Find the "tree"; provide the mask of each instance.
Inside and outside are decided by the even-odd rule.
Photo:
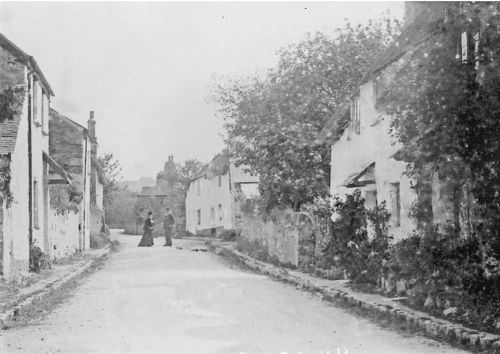
[[[225,84],[219,83],[214,91],[213,100],[219,105],[219,114],[224,118],[228,150],[238,165],[243,165],[260,178],[259,188],[267,210],[277,206],[291,206],[297,211],[302,203],[311,201],[315,196],[325,196],[328,192],[330,165],[330,148],[326,145],[315,145],[314,141],[322,128],[345,98],[353,92],[367,73],[374,58],[380,54],[398,31],[399,25],[396,21],[384,20],[353,28],[348,22],[342,30],[338,30],[334,39],[322,33],[311,34],[304,40],[280,51],[278,64],[263,78],[254,77],[246,79],[232,80]],[[341,117],[340,126],[346,121],[348,117]]]
[[[498,291],[500,284],[500,139],[500,38],[500,17],[496,4],[485,2],[446,3],[446,20],[442,17],[430,22],[426,21],[432,8],[418,18],[416,26],[427,29],[428,39],[410,52],[401,70],[383,95],[381,104],[394,116],[393,131],[403,147],[399,157],[408,163],[408,172],[416,181],[418,199],[412,215],[424,220],[416,241],[424,277],[417,280],[421,283],[432,286],[434,294],[440,291],[448,297],[455,290],[464,319],[468,321],[475,316],[478,323],[494,326],[498,323],[500,298]],[[431,177],[438,175],[441,199],[446,201],[452,211],[450,223],[437,228],[433,224]]]
[[[120,175],[121,171],[120,163],[112,153],[108,153],[98,158],[99,174],[103,183],[103,202],[105,207],[108,208],[111,204],[115,192],[119,189],[118,182],[118,176]]]
[[[457,233],[463,232],[461,222],[462,215],[467,214],[470,225],[468,236],[478,236],[494,246],[500,257],[500,173],[500,145],[498,137],[500,132],[500,72],[497,58],[500,54],[499,16],[492,3],[462,3],[449,5],[447,22],[441,18],[431,23],[423,24],[433,30],[439,27],[439,32],[413,52],[391,86],[382,95],[388,112],[394,115],[394,133],[404,146],[400,157],[409,163],[409,172],[417,181],[417,189],[429,181],[431,173],[438,173],[441,184],[448,185],[454,215],[453,226]],[[431,206],[424,193],[419,193],[419,203],[415,206],[420,215],[432,214]],[[467,47],[457,53],[457,48],[466,43]],[[485,24],[481,30],[481,21]]]
[[[109,203],[106,210],[106,222],[109,227],[114,228],[125,228],[127,223],[136,218],[135,207],[137,199],[137,194],[131,191],[126,187],[119,187],[112,192],[112,196],[109,200]]]
[[[197,159],[189,159],[184,161],[180,164],[178,164],[177,168],[180,180],[182,184],[185,191],[190,182],[203,167],[205,165]]]

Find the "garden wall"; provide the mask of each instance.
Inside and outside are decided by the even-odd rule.
[[[313,221],[307,213],[299,213],[288,210],[282,211],[274,211],[266,218],[256,215],[246,213],[242,215],[241,228],[239,231],[240,235],[237,241],[236,246],[239,250],[251,256],[264,260],[271,261],[296,268],[303,268],[308,266],[314,256],[314,247],[315,241]]]

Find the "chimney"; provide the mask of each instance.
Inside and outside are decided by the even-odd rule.
[[[456,5],[452,2],[432,1],[405,1],[404,6],[404,13],[405,21],[406,25],[414,22],[419,16],[424,16],[428,19],[436,19],[439,17],[444,17],[446,10]]]
[[[95,139],[96,137],[95,132],[96,122],[94,118],[94,111],[90,111],[90,116],[88,122],[88,128],[89,134],[91,137]]]

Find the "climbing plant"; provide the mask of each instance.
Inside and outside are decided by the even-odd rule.
[[[15,115],[18,114],[22,106],[22,101],[21,97],[23,97],[25,92],[24,87],[8,87],[0,93],[0,123],[6,120],[13,120]]]
[[[11,207],[10,206],[13,201],[13,195],[11,189],[11,172],[9,164],[8,166],[4,166],[0,167],[0,193],[6,202],[7,207]]]

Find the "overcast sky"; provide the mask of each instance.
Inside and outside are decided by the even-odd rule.
[[[348,18],[355,23],[366,23],[369,18],[378,18],[389,9],[393,16],[402,18],[404,6],[402,2],[152,2],[98,2],[0,2],[0,31],[27,53],[34,56],[55,92],[52,107],[80,123],[86,124],[89,110],[95,110],[100,153],[113,152],[122,164],[124,179],[134,179],[144,176],[155,177],[169,155],[173,155],[177,162],[193,157],[207,162],[223,148],[221,119],[215,116],[215,108],[206,103],[214,76],[244,76],[263,72],[277,62],[276,52],[279,48],[305,38],[306,33],[319,31],[331,33]]]

